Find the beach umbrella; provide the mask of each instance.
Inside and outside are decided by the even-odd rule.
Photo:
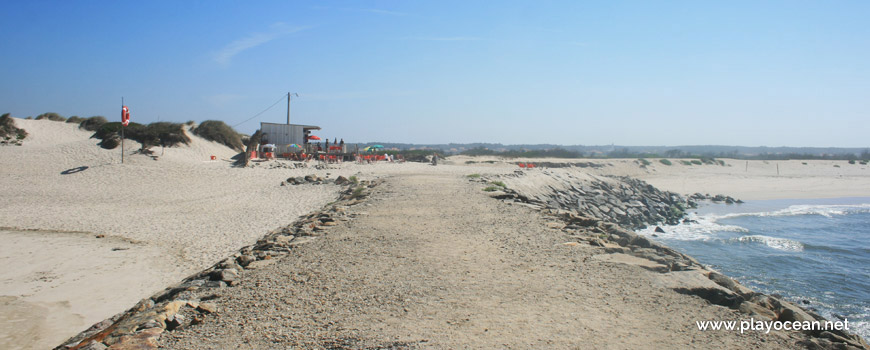
[[[307,139],[312,140],[321,140],[321,138],[315,135],[311,135],[307,137],[309,138]]]
[[[384,146],[378,144],[374,145],[370,146],[370,147],[375,148],[384,148]]]

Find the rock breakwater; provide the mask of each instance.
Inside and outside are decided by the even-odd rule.
[[[754,292],[736,281],[701,264],[693,258],[626,229],[636,229],[659,223],[678,224],[683,217],[686,209],[698,206],[696,201],[707,200],[731,204],[743,202],[724,195],[694,194],[687,199],[675,193],[659,190],[643,181],[627,177],[600,177],[582,173],[546,170],[531,172],[518,171],[512,174],[489,177],[469,176],[469,180],[500,185],[500,190],[490,192],[490,197],[531,207],[553,220],[548,226],[552,229],[560,229],[575,241],[566,244],[583,243],[603,249],[602,260],[630,263],[666,276],[675,292],[699,297],[712,304],[726,307],[761,321],[824,323],[828,320],[816,313],[784,300],[778,296]],[[869,345],[859,336],[843,330],[804,330],[807,338],[798,343],[809,349],[870,349]]]
[[[545,208],[570,210],[631,229],[639,229],[658,224],[678,224],[685,214],[687,209],[696,207],[696,202],[685,198],[673,192],[662,191],[643,181],[628,177],[583,175],[559,169],[536,172],[518,171],[511,174],[498,176],[498,179],[509,185],[496,195],[503,199],[520,201]],[[540,183],[544,186],[535,188],[528,183]]]

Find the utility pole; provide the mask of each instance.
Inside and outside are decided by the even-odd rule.
[[[294,96],[298,97],[298,94],[296,93],[289,93],[288,91],[287,98],[287,123],[289,126],[290,122],[290,110],[291,96],[296,95]]]

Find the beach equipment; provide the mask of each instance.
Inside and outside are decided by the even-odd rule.
[[[311,135],[307,137],[309,138],[307,139],[312,140],[321,140],[321,138],[315,135]]]
[[[127,126],[129,125],[130,115],[129,108],[126,106],[122,106],[122,122],[123,126]]]
[[[123,96],[121,100],[122,104],[122,113],[121,120],[122,124],[121,133],[121,163],[124,164],[125,143],[124,141],[125,137],[124,133],[125,127],[129,125],[130,115],[129,109],[124,103],[124,99]]]

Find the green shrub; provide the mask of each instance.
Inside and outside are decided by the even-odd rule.
[[[76,116],[72,116],[65,121],[68,123],[80,123],[86,119]]]
[[[640,166],[647,166],[651,164],[648,160],[643,158],[639,158],[637,161],[642,165]]]
[[[98,143],[102,148],[109,149],[114,149],[120,145],[120,136],[116,135],[112,135],[108,137],[103,139],[102,139],[100,143]]]
[[[0,137],[6,138],[10,138],[14,137],[18,140],[23,140],[28,135],[26,131],[17,127],[9,113],[4,113],[0,118]]]
[[[483,191],[490,192],[496,191],[500,189],[499,187],[495,186],[489,186],[485,188],[484,187]]]
[[[360,186],[353,190],[352,195],[351,193],[350,199],[356,199],[364,197],[366,194],[364,193],[365,187]]]
[[[660,163],[665,164],[663,165],[671,166],[672,164],[672,162],[670,160],[666,159],[660,159]]]
[[[359,182],[358,178],[355,176],[350,176],[349,179],[354,185],[358,184]]]
[[[105,117],[101,116],[93,116],[84,120],[80,123],[79,128],[89,131],[95,131],[99,130],[102,126],[108,122]]]
[[[124,128],[124,138],[139,142],[145,148],[151,146],[158,146],[171,147],[180,144],[189,144],[190,140],[186,135],[181,124],[166,122],[158,122],[145,125],[131,122],[126,128],[119,122],[103,123],[93,136],[102,140],[101,146],[111,149],[117,146],[111,139],[120,138],[121,128]]]
[[[703,164],[701,160],[693,160],[692,159],[691,164],[697,165],[701,165]]]
[[[474,178],[472,179],[480,178],[481,176],[480,174],[474,173],[476,174],[472,174],[465,176],[468,178]]]
[[[45,113],[41,114],[36,117],[36,120],[39,120],[46,119],[54,121],[60,121],[62,122],[67,120],[63,117],[56,113],[50,112],[49,113]]]
[[[244,151],[244,145],[240,134],[222,121],[212,120],[203,121],[197,128],[193,129],[193,133],[207,140],[213,141],[227,146],[236,151]]]
[[[690,166],[693,164],[689,161],[683,160],[680,160],[681,164],[689,166]]]
[[[854,164],[852,165],[856,164],[856,161],[854,160],[849,160],[848,163],[850,164]]]
[[[170,147],[182,144],[188,145],[191,139],[186,135],[182,124],[166,122],[157,122],[148,125],[146,128],[147,134],[147,139],[152,142],[151,145],[159,145],[165,147],[169,146]]]
[[[506,188],[506,185],[501,181],[491,181],[490,183],[493,185],[500,186],[498,187]]]

